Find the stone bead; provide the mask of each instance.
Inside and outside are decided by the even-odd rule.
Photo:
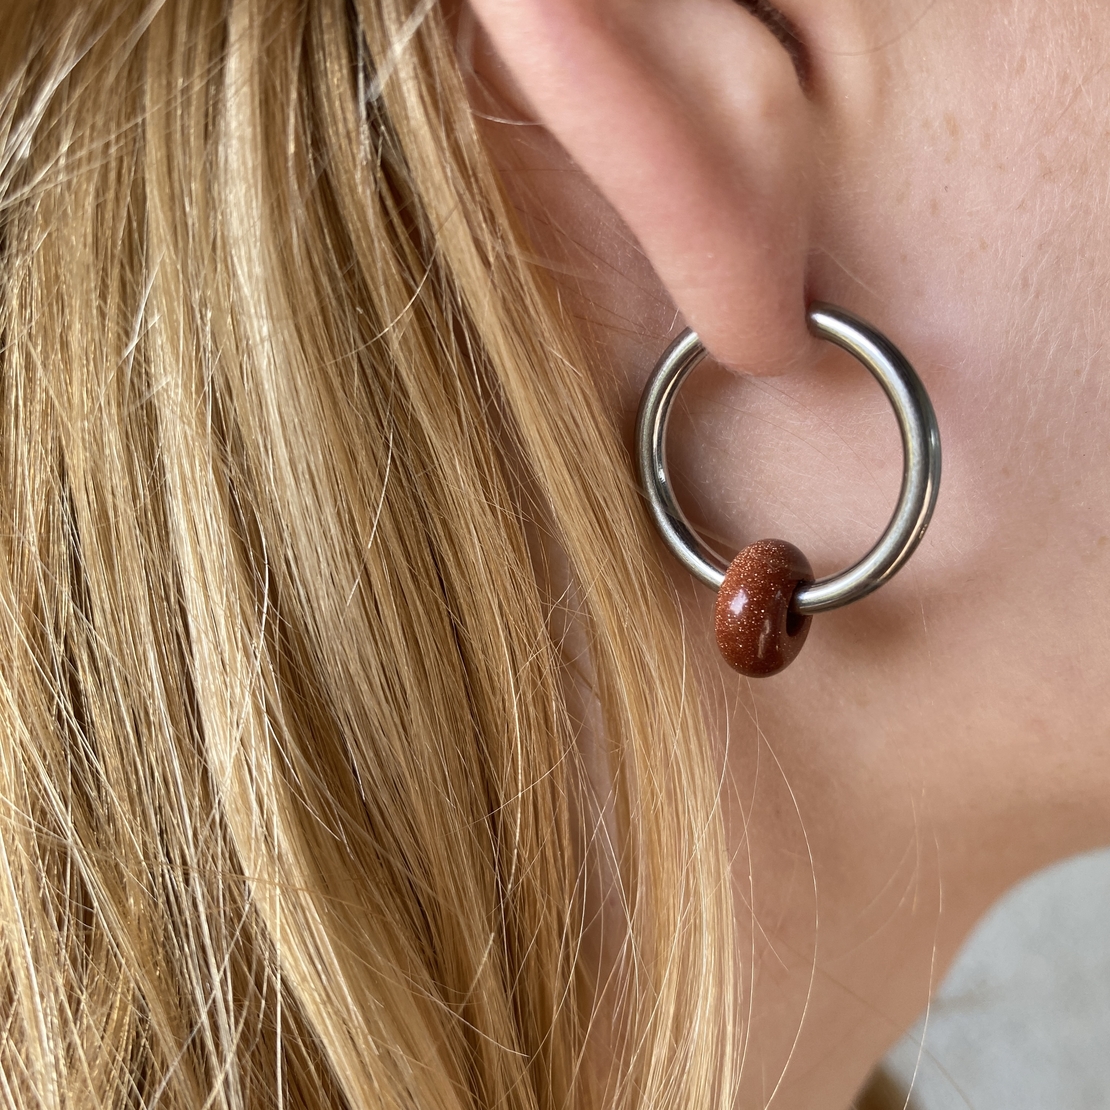
[[[718,594],[715,612],[715,626],[718,645],[726,661],[744,676],[757,677],[772,675],[786,667],[798,654],[808,634],[811,618],[794,612],[789,607],[798,583],[813,581],[814,575],[804,554],[791,544],[778,540],[760,540],[742,549],[730,565]]]

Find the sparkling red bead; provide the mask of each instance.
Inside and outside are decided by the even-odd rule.
[[[811,618],[791,611],[791,601],[799,583],[813,581],[814,575],[804,554],[790,543],[778,540],[760,540],[742,549],[730,565],[718,594],[715,613],[716,638],[722,655],[733,668],[750,678],[768,676],[785,668],[798,654],[808,634]]]

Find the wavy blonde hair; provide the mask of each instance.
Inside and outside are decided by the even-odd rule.
[[[0,714],[0,1105],[12,1108],[499,1108],[728,1106],[735,1078],[739,1004],[718,770],[688,678],[678,617],[643,522],[625,451],[542,269],[529,254],[471,115],[447,16],[429,3],[386,0],[8,0],[0,17],[0,368],[3,633]],[[579,738],[596,715],[604,753],[599,774]]]

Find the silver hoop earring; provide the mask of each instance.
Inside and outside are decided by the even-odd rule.
[[[925,533],[935,505],[941,473],[940,435],[931,401],[919,377],[900,351],[881,333],[847,311],[825,304],[812,304],[806,318],[811,333],[848,351],[872,372],[889,399],[899,425],[903,447],[903,475],[899,500],[888,526],[873,548],[858,562],[842,572],[816,581],[806,557],[794,546],[781,540],[761,540],[744,548],[730,563],[711,549],[690,524],[674,496],[667,469],[666,434],[671,405],[682,384],[706,353],[695,332],[685,330],[660,358],[642,394],[637,426],[637,458],[640,480],[655,524],[672,553],[695,577],[718,592],[715,619],[717,642],[726,660],[741,673],[755,677],[776,673],[794,660],[807,635],[812,615],[847,605],[883,586],[907,561]]]

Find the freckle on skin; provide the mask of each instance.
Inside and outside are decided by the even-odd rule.
[[[958,121],[952,112],[946,112],[944,115],[944,120],[947,132],[953,140],[959,140],[961,132]]]
[[[980,237],[979,242],[979,248],[981,252],[986,252],[988,249],[988,244],[986,240]]]
[[[930,211],[933,216],[937,216],[939,213],[939,203],[937,199],[933,198],[930,202]]]

